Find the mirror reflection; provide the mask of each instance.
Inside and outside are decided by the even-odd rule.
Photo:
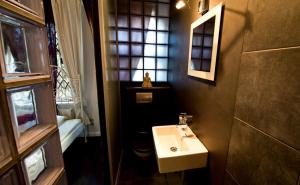
[[[192,44],[191,63],[191,67],[193,70],[200,71],[210,72],[212,55],[213,40],[214,34],[215,17],[212,17],[212,18],[205,22],[199,25],[193,29]]]
[[[223,4],[221,3],[209,10],[207,13],[200,17],[191,24],[190,37],[189,49],[188,68],[188,75],[210,81],[215,81],[215,74],[217,63],[218,47],[221,21],[222,9]]]
[[[1,22],[2,33],[3,43],[4,53],[4,57],[6,73],[26,73],[30,72],[29,69],[27,55],[26,43],[25,34],[25,30],[21,26],[16,24],[8,23]]]
[[[20,134],[21,134],[27,130],[38,124],[36,117],[36,111],[34,99],[34,94],[33,90],[27,90],[19,92],[15,92],[11,94],[11,99],[14,111],[15,116],[15,120],[16,120],[19,133]]]
[[[46,169],[47,165],[45,150],[43,146],[42,146],[27,157],[25,158],[24,162],[26,167],[26,171],[30,182],[31,184],[35,184],[34,183],[42,172]]]

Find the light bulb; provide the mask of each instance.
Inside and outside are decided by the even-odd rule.
[[[176,6],[175,4],[176,9],[180,9],[184,7],[186,4],[184,0],[179,0],[178,2],[177,0]]]

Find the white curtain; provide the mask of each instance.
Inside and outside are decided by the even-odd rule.
[[[74,95],[75,99],[80,100],[75,105],[75,113],[77,118],[81,118],[85,124],[90,124],[90,120],[84,110],[84,107],[89,107],[86,104],[86,96],[90,95],[83,93],[88,92],[84,87],[86,87],[86,82],[90,79],[86,79],[86,73],[90,73],[85,69],[85,64],[94,64],[94,46],[91,28],[89,27],[87,18],[82,1],[83,0],[51,0],[53,12],[56,28],[58,35],[58,40],[64,65],[70,77],[71,84],[74,91]],[[89,46],[88,49],[83,47]]]

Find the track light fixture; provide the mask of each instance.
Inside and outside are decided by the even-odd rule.
[[[208,7],[206,1],[207,0],[199,0],[198,5],[198,13],[201,13],[202,15],[206,13],[208,11]],[[177,0],[176,4],[175,5],[176,9],[181,9],[185,7],[187,5],[190,9],[190,6],[189,1],[191,0]]]
[[[177,8],[175,9],[180,9],[186,6],[186,4],[185,0],[178,0],[176,3],[175,7]]]

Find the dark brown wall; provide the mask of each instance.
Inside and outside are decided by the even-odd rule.
[[[299,185],[300,159],[300,96],[300,23],[300,1],[294,0],[288,2],[277,0],[226,0],[225,4],[221,42],[216,79],[216,83],[211,85],[203,81],[188,77],[187,72],[188,48],[190,24],[200,16],[196,12],[196,1],[192,1],[191,9],[178,10],[172,9],[171,31],[170,66],[170,82],[174,87],[180,110],[194,115],[194,120],[191,126],[201,140],[209,150],[209,166],[211,185],[223,184],[223,179],[226,185],[244,185],[249,184],[259,185],[266,184]],[[210,0],[210,9],[217,4],[219,0]]]
[[[99,13],[103,16],[100,16],[100,28],[101,46],[104,46],[101,48],[102,62],[103,87],[105,110],[105,120],[106,128],[105,133],[107,134],[107,138],[109,161],[111,181],[110,184],[112,185],[117,183],[118,173],[122,150],[120,134],[120,116],[121,118],[120,109],[120,84],[118,78],[118,73],[116,73],[116,69],[113,67],[114,65],[110,52],[109,33],[108,35],[110,29],[108,25],[110,20],[114,20],[109,18],[110,14],[114,14],[116,10],[116,0],[105,0],[101,1],[99,0],[98,2],[102,8],[99,9]]]
[[[176,10],[174,7],[171,11],[171,32],[170,43],[171,41],[170,55],[171,59],[170,64],[170,82],[174,88],[177,98],[180,111],[194,115],[194,119],[191,126],[193,130],[204,144],[209,151],[209,158],[210,184],[222,184],[226,162],[229,142],[234,110],[237,83],[242,46],[243,31],[245,26],[245,18],[243,13],[247,4],[243,4],[244,0],[228,0],[226,2],[223,20],[223,28],[221,42],[216,80],[216,84],[211,84],[187,76],[188,47],[190,28],[190,24],[200,16],[197,12],[197,1],[191,1],[191,9]],[[210,8],[213,7],[221,1],[210,1]]]
[[[279,0],[249,0],[247,10],[248,14],[243,46],[234,118],[226,171],[226,184],[253,185],[271,184],[282,185],[297,185],[297,180],[299,185],[300,159],[300,46],[300,0],[292,0],[287,2]]]

